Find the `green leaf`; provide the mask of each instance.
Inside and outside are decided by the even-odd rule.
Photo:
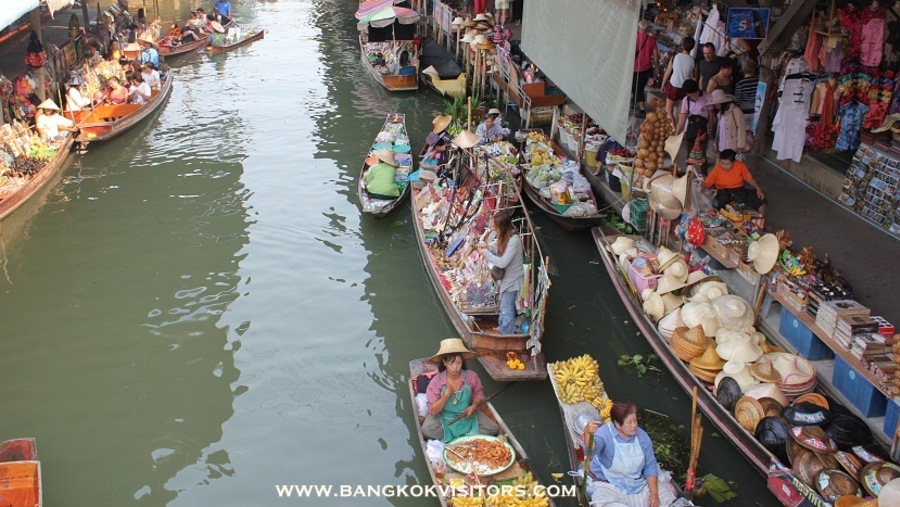
[[[643,356],[641,355],[634,355],[633,358],[634,362],[637,363],[638,363],[643,360]]]

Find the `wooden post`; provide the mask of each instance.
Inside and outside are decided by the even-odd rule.
[[[472,103],[472,99],[471,94],[467,99],[467,131],[468,129],[470,133],[471,131],[472,117],[471,109]]]

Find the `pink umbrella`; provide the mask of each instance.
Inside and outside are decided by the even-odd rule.
[[[366,0],[360,3],[355,16],[358,19],[362,19],[366,16],[378,11],[382,9],[404,1],[402,0]]]

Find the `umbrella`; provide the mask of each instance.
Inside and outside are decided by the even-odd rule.
[[[402,2],[404,0],[367,0],[359,4],[359,7],[355,15],[356,18],[361,20],[366,16],[383,9],[383,8],[392,6],[396,3]]]
[[[360,25],[370,24],[376,27],[385,27],[395,22],[405,25],[413,24],[420,20],[420,15],[415,11],[407,8],[397,7],[391,5],[361,17],[357,16],[360,21]]]

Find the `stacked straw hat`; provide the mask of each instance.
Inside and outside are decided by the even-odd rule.
[[[704,354],[709,347],[713,345],[713,341],[706,337],[701,327],[697,326],[689,329],[685,327],[677,328],[674,332],[672,337],[671,346],[674,353],[681,359],[687,362]]]
[[[708,383],[713,383],[719,371],[721,371],[726,362],[716,354],[714,346],[709,346],[703,354],[690,360],[689,365],[689,369],[700,379]]]

